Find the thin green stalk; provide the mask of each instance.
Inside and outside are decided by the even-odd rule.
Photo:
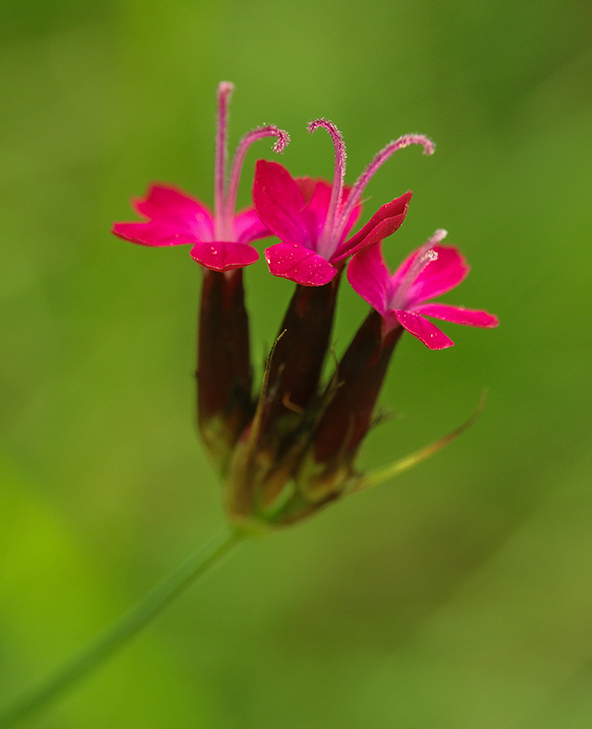
[[[244,533],[237,530],[232,531],[224,530],[180,565],[166,578],[149,592],[133,607],[93,641],[89,646],[45,681],[34,688],[0,714],[0,729],[6,729],[45,706],[95,670],[109,657],[145,626],[194,581],[216,563],[244,538]]]

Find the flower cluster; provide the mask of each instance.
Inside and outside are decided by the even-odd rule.
[[[350,235],[362,213],[362,194],[377,169],[398,150],[411,145],[421,145],[425,154],[433,154],[434,144],[424,135],[405,135],[383,147],[353,185],[344,185],[346,152],[341,132],[327,119],[311,121],[308,130],[326,129],[334,146],[335,169],[332,182],[306,177],[293,178],[286,168],[274,161],[257,160],[252,190],[253,206],[236,214],[235,209],[241,169],[249,146],[263,137],[276,137],[274,152],[282,152],[290,136],[276,126],[263,126],[248,133],[239,144],[226,182],[228,105],[233,87],[226,82],[219,84],[213,214],[206,205],[172,186],[154,185],[133,205],[145,222],[116,223],[112,231],[121,238],[147,246],[191,245],[191,255],[204,270],[199,321],[198,382],[198,420],[201,436],[224,481],[227,511],[232,521],[250,529],[291,523],[313,513],[326,504],[371,482],[354,467],[360,445],[372,424],[376,401],[396,344],[405,330],[432,349],[444,349],[454,343],[425,316],[475,327],[496,327],[498,319],[487,312],[427,301],[456,287],[470,271],[459,250],[441,244],[446,231],[438,231],[391,275],[382,256],[382,243],[401,226],[409,209],[410,191],[381,206],[357,233]],[[259,395],[253,395],[248,316],[244,300],[243,269],[259,260],[252,242],[273,235],[280,240],[264,251],[270,272],[297,284],[267,361]],[[339,284],[347,264],[347,280],[372,309],[337,364],[329,383],[321,380],[329,347]]]

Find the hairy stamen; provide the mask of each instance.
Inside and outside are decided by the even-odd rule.
[[[289,134],[283,130],[274,125],[269,125],[252,130],[246,134],[239,143],[232,164],[227,193],[223,209],[224,221],[222,228],[226,235],[232,235],[232,223],[234,215],[241,172],[245,157],[248,150],[252,144],[260,139],[267,137],[276,137],[277,139],[273,148],[274,152],[279,153],[283,152],[290,140]]]
[[[435,145],[430,139],[423,135],[410,134],[401,136],[401,137],[385,146],[375,157],[355,183],[351,191],[346,203],[341,211],[340,217],[337,226],[339,230],[343,229],[356,204],[358,203],[365,188],[372,177],[384,162],[388,159],[397,151],[408,146],[416,144],[421,145],[424,150],[424,154],[429,155],[433,154],[435,150]]]
[[[217,96],[218,105],[217,116],[216,148],[215,159],[214,202],[215,236],[218,240],[223,240],[223,231],[218,229],[222,226],[224,215],[225,181],[227,157],[227,131],[228,109],[230,98],[235,86],[229,82],[221,82],[218,87]]]
[[[309,134],[322,127],[330,133],[335,149],[335,162],[334,175],[330,202],[324,227],[318,245],[317,252],[324,257],[330,257],[337,243],[336,226],[343,189],[346,165],[346,150],[341,133],[333,123],[322,118],[309,122],[308,127]]]
[[[432,262],[438,259],[438,253],[432,248],[441,242],[447,234],[447,230],[439,229],[434,234],[417,252],[413,260],[400,285],[394,293],[390,300],[388,308],[397,309],[404,309],[409,303],[408,298],[408,294],[411,288],[422,271]]]

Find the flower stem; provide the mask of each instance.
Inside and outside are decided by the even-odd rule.
[[[218,535],[183,562],[167,577],[150,591],[134,606],[94,640],[80,654],[6,709],[0,713],[0,729],[14,726],[17,722],[44,707],[75,684],[90,674],[145,626],[193,582],[217,562],[245,537],[245,533],[238,530],[229,531],[225,529],[223,533]]]

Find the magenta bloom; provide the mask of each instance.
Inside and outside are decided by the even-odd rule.
[[[397,230],[404,220],[411,195],[411,191],[381,207],[364,227],[350,239],[346,238],[361,213],[361,196],[366,186],[379,167],[397,150],[412,144],[421,144],[428,155],[434,152],[433,142],[421,135],[405,135],[382,149],[352,187],[344,186],[346,152],[341,134],[331,122],[320,118],[310,123],[308,128],[311,133],[321,126],[331,134],[335,149],[335,170],[332,186],[321,180],[314,181],[309,178],[293,178],[287,170],[277,163],[261,160],[257,161],[253,191],[253,202],[260,219],[281,242],[266,249],[265,254],[271,273],[306,286],[319,286],[330,282],[352,254],[375,244]]]
[[[427,301],[451,290],[463,281],[470,269],[460,251],[454,247],[440,245],[447,232],[439,229],[424,245],[409,256],[392,276],[388,271],[380,246],[365,249],[353,257],[348,268],[348,277],[353,289],[383,316],[385,334],[400,325],[432,350],[443,349],[455,344],[438,327],[424,317],[427,316],[469,326],[488,328],[496,327],[499,323],[497,317],[482,310],[473,310],[462,307]]]
[[[192,245],[191,256],[205,267],[217,271],[226,271],[244,267],[253,263],[258,259],[258,252],[248,243],[269,236],[270,232],[261,222],[252,206],[235,215],[236,200],[241,170],[247,150],[252,143],[264,137],[275,136],[277,140],[273,150],[280,153],[289,141],[288,133],[273,126],[267,126],[250,131],[239,143],[231,168],[228,184],[225,184],[228,104],[233,88],[232,83],[222,82],[218,88],[218,124],[216,138],[216,153],[214,199],[214,214],[201,202],[172,186],[152,185],[148,191],[146,198],[133,201],[134,209],[149,222],[115,223],[111,232],[122,238],[143,245],[155,247],[188,244]]]

